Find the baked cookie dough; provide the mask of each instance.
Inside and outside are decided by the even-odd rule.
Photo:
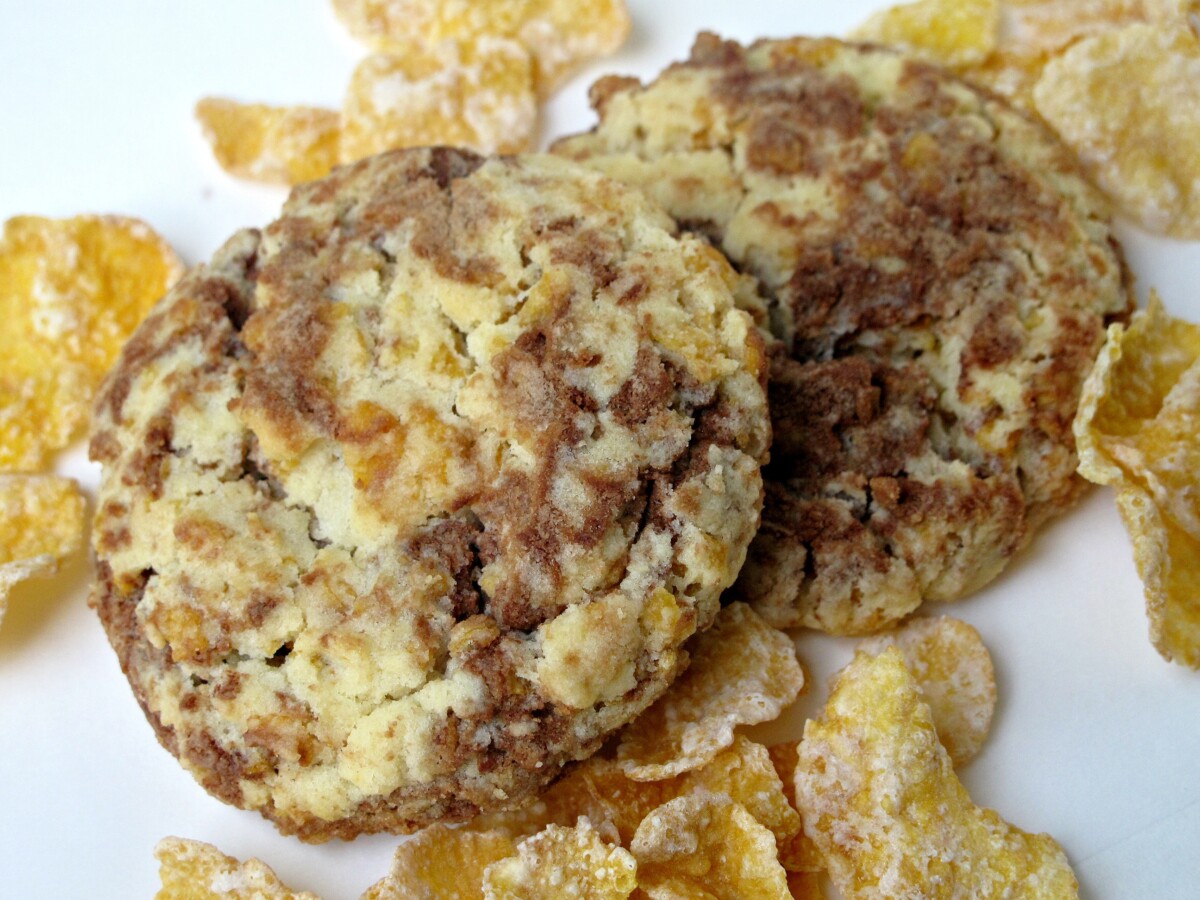
[[[882,48],[824,39],[763,40],[747,47],[701,34],[688,61],[671,67],[648,87],[628,78],[602,78],[591,93],[601,121],[591,133],[563,139],[554,150],[644,189],[684,227],[707,235],[739,269],[759,280],[763,318],[773,337],[769,395],[775,435],[762,526],[735,590],[774,624],[853,634],[877,630],[913,611],[924,599],[953,601],[993,579],[1046,519],[1070,505],[1081,491],[1071,426],[1083,379],[1102,341],[1106,322],[1130,308],[1129,280],[1102,197],[1085,182],[1072,156],[1048,131],[1002,101],[933,66]]]
[[[376,156],[294,190],[279,219],[262,231],[242,231],[171,291],[130,341],[98,400],[90,453],[104,468],[93,540],[99,575],[91,599],[157,737],[210,792],[312,842],[463,818],[520,801],[656,699],[686,663],[682,642],[711,623],[758,524],[768,433],[763,338],[731,299],[742,280],[703,239],[677,236],[672,221],[637,192],[565,160],[546,156],[488,160],[452,149],[423,149]]]

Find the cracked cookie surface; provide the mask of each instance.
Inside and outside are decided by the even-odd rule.
[[[741,279],[703,240],[677,236],[672,221],[634,191],[554,156],[484,160],[464,151],[433,149],[382,154],[295,189],[276,223],[237,235],[165,297],[128,345],[98,399],[90,454],[104,466],[93,539],[99,574],[91,597],[131,684],[160,740],[210,792],[311,841],[458,819],[518,802],[657,698],[687,661],[680,644],[710,624],[758,523],[768,428],[763,340],[731,298]]]
[[[992,580],[1046,519],[1070,505],[1081,491],[1071,426],[1083,379],[1102,341],[1105,324],[1130,308],[1128,278],[1103,199],[1084,180],[1071,154],[1050,133],[991,94],[972,88],[938,68],[882,48],[824,39],[763,40],[747,47],[701,34],[690,57],[645,86],[630,78],[602,78],[591,91],[601,121],[592,132],[558,141],[553,150],[646,190],[685,228],[704,234],[760,286],[759,316],[772,335],[769,396],[774,433],[762,527],[735,590],[774,624],[853,634],[880,630],[928,600],[956,600]]]

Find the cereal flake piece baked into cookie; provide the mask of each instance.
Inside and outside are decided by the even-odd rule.
[[[739,278],[718,253],[694,236],[677,237],[670,219],[628,187],[555,157],[494,159],[443,148],[385,153],[297,188],[276,223],[237,235],[166,297],[127,346],[98,401],[90,454],[104,466],[93,539],[99,574],[92,598],[137,697],[162,741],[209,791],[311,841],[458,819],[519,802],[659,697],[685,663],[682,642],[711,623],[758,523],[768,433],[763,338],[731,299]]]
[[[556,151],[645,189],[683,225],[707,235],[741,271],[758,278],[772,336],[770,399],[775,436],[762,526],[736,590],[774,624],[853,634],[879,630],[928,600],[956,600],[989,582],[1047,518],[1071,504],[1080,492],[1071,424],[1083,380],[1103,339],[1105,323],[1129,308],[1128,276],[1101,196],[1086,184],[1071,155],[1049,132],[1003,102],[934,66],[882,48],[824,39],[763,40],[747,48],[701,34],[688,61],[671,67],[648,87],[621,77],[600,80],[592,92],[601,121],[593,132],[559,141]]]

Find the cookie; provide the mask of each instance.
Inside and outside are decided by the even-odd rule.
[[[453,820],[518,803],[656,699],[685,664],[682,642],[712,621],[758,523],[767,441],[765,346],[751,320],[732,301],[740,276],[702,239],[677,236],[672,221],[634,190],[554,156],[485,159],[445,148],[391,152],[294,189],[279,219],[261,231],[243,231],[169,293],[128,344],[99,397],[89,452],[104,466],[93,539],[99,575],[91,597],[137,698],[161,741],[210,792],[310,841]]]
[[[762,523],[735,591],[774,624],[849,634],[875,631],[913,611],[924,599],[947,601],[972,593],[995,577],[1045,520],[1069,506],[1080,493],[1071,424],[1084,377],[1102,341],[1105,323],[1130,308],[1129,278],[1102,197],[1085,182],[1072,156],[1047,130],[995,97],[935,67],[880,47],[822,39],[763,40],[747,47],[701,34],[688,61],[673,66],[647,87],[629,78],[603,78],[591,91],[601,121],[591,133],[560,140],[554,150],[644,189],[685,228],[703,233],[761,287],[760,314],[772,336],[769,397],[775,436]]]

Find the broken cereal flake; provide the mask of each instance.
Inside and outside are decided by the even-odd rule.
[[[994,811],[975,806],[954,773],[949,756],[939,742],[931,714],[918,685],[895,647],[874,656],[859,653],[838,677],[821,717],[807,723],[800,747],[796,787],[805,829],[820,851],[833,882],[844,897],[909,896],[937,897],[992,896],[1055,898],[1077,897],[1078,885],[1061,848],[1048,835],[1030,835],[1005,823]]]
[[[480,900],[483,896],[483,879],[486,868],[494,862],[514,855],[518,851],[515,843],[505,832],[465,830],[437,824],[420,831],[399,845],[394,856],[391,870],[387,876],[369,888],[360,900]]]
[[[637,885],[636,862],[627,850],[605,842],[585,817],[573,828],[553,825],[520,843],[516,855],[494,863],[486,869],[483,881],[486,900],[550,900],[565,896],[591,898],[595,900],[620,900],[630,895]]]
[[[1138,572],[1144,582],[1152,643],[1164,657],[1200,669],[1200,552],[1200,502],[1197,498],[1200,462],[1200,326],[1169,316],[1153,294],[1147,310],[1135,313],[1128,327],[1110,325],[1107,340],[1085,385],[1074,427],[1080,459],[1079,472],[1091,481],[1116,486],[1119,509],[1133,539]]]
[[[673,900],[677,898],[710,897],[722,900],[773,900],[790,897],[785,871],[776,858],[775,840],[770,831],[762,825],[740,804],[722,795],[697,792],[673,800],[655,810],[642,821],[630,846],[638,864],[638,886],[654,900]]]
[[[153,305],[182,273],[182,267],[172,248],[140,220],[114,216],[82,216],[64,221],[21,215],[6,222],[0,244],[0,358],[0,471],[34,471],[48,467],[51,455],[81,435],[88,420],[94,393],[130,334]]]
[[[174,837],[168,837],[159,842],[154,852],[160,864],[161,889],[155,895],[156,900],[217,900],[221,898],[235,898],[239,900],[318,900],[315,894],[293,891],[283,884],[269,867],[257,859],[250,859],[243,863],[220,852],[216,847],[202,842]]]
[[[354,71],[344,104],[340,152],[341,162],[351,162],[389,149],[440,144],[466,146],[483,153],[513,153],[531,149],[536,121],[536,102],[532,89],[530,57],[519,44],[507,40],[484,38],[472,43],[448,41],[395,53],[380,53],[366,57]]]
[[[918,683],[931,710],[939,738],[955,766],[963,765],[978,753],[989,731],[996,701],[996,686],[994,669],[990,655],[977,630],[963,621],[948,616],[912,618],[901,627],[860,642],[856,649],[875,656],[891,645],[900,650],[906,664]]]
[[[60,562],[80,549],[83,538],[86,503],[74,480],[51,475],[0,474],[0,620],[6,609],[8,596],[15,584],[28,578],[50,575],[56,571]]]
[[[338,161],[340,118],[338,111],[311,107],[277,107],[260,104],[246,104],[224,98],[204,98],[196,105],[195,114],[220,166],[232,175],[259,181],[292,185],[326,176]]]
[[[535,82],[539,96],[546,99],[582,63],[616,52],[630,32],[630,18],[623,0],[492,0],[486,3],[452,0],[333,0],[334,9],[353,35],[384,51],[413,44],[425,46],[448,40],[475,41],[486,38],[503,38],[519,42],[533,58]]]
[[[873,15],[850,33],[853,39],[893,45],[950,67],[982,62],[996,48],[1000,26],[1000,0],[919,0],[885,9]]]
[[[1080,40],[1046,65],[1032,95],[1037,111],[1077,153],[1092,178],[1130,215],[1152,231],[1188,238],[1200,238],[1200,155],[1194,151],[1200,144],[1200,94],[1195,87],[1200,81],[1200,39],[1183,23],[1172,27],[1137,24]]]
[[[692,657],[691,665],[666,694],[623,731],[617,751],[622,766],[632,779],[649,781],[667,778],[703,766],[734,741],[734,727],[770,721],[798,696],[805,682],[792,641],[786,634],[765,623],[752,609],[740,601],[722,609],[711,629],[695,638],[689,646]]]
[[[780,840],[777,833],[778,853],[780,862],[789,873],[789,885],[791,873],[816,873],[823,870],[819,852],[802,829],[785,840]],[[768,747],[769,757],[780,780],[786,798],[792,808],[798,810],[795,793],[795,776],[798,759],[799,743],[787,742]]]

